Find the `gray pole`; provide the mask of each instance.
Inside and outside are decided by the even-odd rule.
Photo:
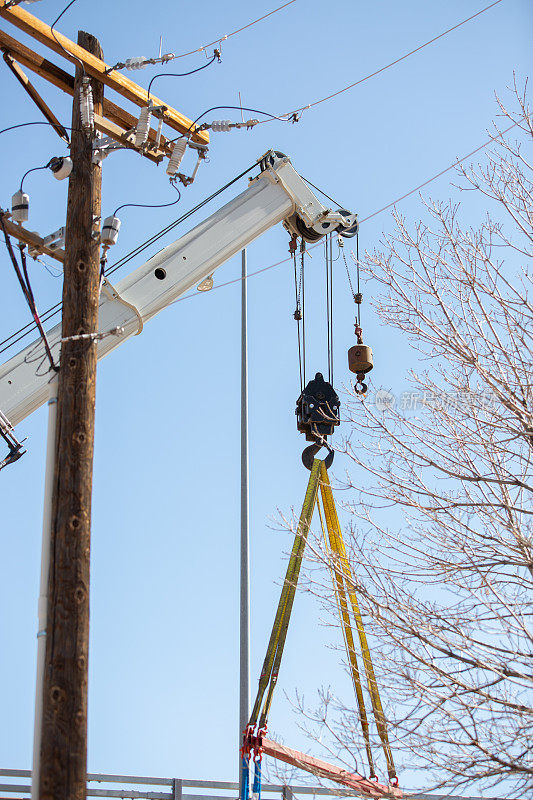
[[[242,742],[242,734],[249,721],[250,709],[250,618],[249,613],[250,601],[249,578],[249,532],[248,527],[249,515],[248,468],[248,392],[247,369],[247,258],[245,248],[242,252],[241,311],[241,517],[240,560],[240,655],[239,732],[238,744],[240,749]],[[241,775],[241,761],[239,757],[239,780]]]

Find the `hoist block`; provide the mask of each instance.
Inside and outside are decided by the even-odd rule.
[[[316,373],[315,378],[309,382],[297,400],[296,410],[298,430],[306,434],[306,440],[319,443],[323,441],[325,437],[332,434],[335,426],[340,424],[339,408],[340,404],[339,398],[331,384],[325,381],[321,373]]]
[[[350,371],[357,374],[360,373],[365,374],[373,369],[373,359],[372,350],[369,346],[362,344],[357,344],[348,349],[348,363]]]

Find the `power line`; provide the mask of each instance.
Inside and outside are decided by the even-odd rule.
[[[257,164],[253,165],[182,216],[147,240],[117,262],[105,274],[110,275],[186,219],[254,168]],[[520,124],[522,118],[510,126],[489,139],[481,145],[422,183],[371,214],[358,221],[361,224],[382,213],[426,186],[509,132],[513,128]],[[36,327],[32,322],[12,334],[0,343],[0,355],[29,334]],[[292,260],[291,258],[286,258],[248,274],[247,278],[256,276]],[[61,301],[40,315],[42,322],[46,322],[58,313],[61,308]],[[243,277],[239,277],[214,286],[213,290],[222,288],[241,281]],[[199,295],[196,292],[177,299],[170,305],[173,305]],[[321,242],[307,247],[311,249],[318,246]]]
[[[314,107],[335,97],[357,86],[389,69],[414,54],[457,29],[463,25],[484,13],[502,1],[503,0],[496,0],[494,2],[479,11],[436,36],[420,45],[416,48],[412,50],[386,65],[341,89],[330,94],[325,97],[281,115],[281,117],[289,117]],[[269,121],[264,119],[260,124]]]
[[[519,125],[523,118],[522,118],[515,123],[491,138],[465,156],[455,161],[450,165],[421,184],[378,210],[360,220],[359,225],[369,220],[395,205],[416,192],[466,160],[478,152],[483,149],[518,125]],[[255,271],[248,273],[247,278],[253,277],[293,260],[289,257]],[[213,290],[225,287],[241,281],[243,277],[238,277],[217,285],[213,287]],[[191,293],[175,300],[171,305],[176,304],[180,302],[197,296],[197,293]],[[312,249],[321,245],[321,241],[307,247],[307,249]],[[323,194],[322,190],[316,189]]]
[[[150,99],[151,88],[154,81],[159,78],[164,77],[185,77],[191,75],[195,73],[203,70],[212,65],[217,58],[219,58],[215,52],[210,61],[209,61],[200,67],[181,74],[171,73],[163,72],[165,73],[159,73],[152,77],[149,83],[147,91],[147,101],[149,105]]]
[[[145,208],[162,208],[169,207],[175,205],[180,201],[181,197],[181,193],[179,189],[172,180],[170,184],[175,190],[178,194],[178,198],[170,202],[161,204],[150,204],[130,203],[126,203],[119,206],[115,211],[113,216],[117,216],[118,211],[124,208],[130,207]]]
[[[230,187],[257,166],[257,161],[188,211],[139,245],[112,265],[105,273],[108,277],[160,239]],[[13,333],[0,343],[0,355],[30,334],[35,328],[34,323],[29,323]],[[58,302],[41,315],[41,322],[47,322],[60,312],[62,303]]]
[[[289,1],[264,15],[237,29],[228,34],[219,37],[213,41],[194,50],[175,55],[174,58],[180,58],[202,52],[214,45],[221,43],[247,29],[264,20],[295,2],[297,0],[289,0]]]
[[[252,113],[263,115],[269,117],[269,121],[276,120],[285,122],[289,122],[290,118],[286,119],[282,116],[277,116],[265,111],[247,107],[230,105],[226,105],[222,106],[210,107],[199,115],[190,125],[186,133],[181,134],[168,142],[173,142],[188,135],[189,133],[201,118],[205,116],[212,111],[219,110],[237,110],[241,112],[245,110]],[[255,120],[254,125],[259,124]]]
[[[81,68],[84,77],[86,73],[85,67],[81,59],[73,54],[64,47],[57,37],[55,31],[54,33],[54,28],[61,18],[66,12],[77,0],[71,0],[60,13],[56,18],[50,27],[50,31],[54,39],[58,45],[64,52],[68,56],[74,58],[79,64]]]
[[[56,128],[57,126],[53,123],[46,121],[37,121],[31,122],[21,123],[8,127],[4,129],[0,130],[0,135],[7,132],[23,127],[37,125],[44,125]],[[69,131],[76,130],[71,127],[67,126],[61,126]]]
[[[510,126],[496,135],[492,137],[474,150],[457,160],[447,167],[424,182],[390,203],[366,217],[360,220],[360,224],[367,221],[410,196],[455,167],[463,162],[501,137],[519,124],[523,118],[522,118]]]

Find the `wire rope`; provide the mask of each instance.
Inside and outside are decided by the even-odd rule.
[[[333,387],[334,381],[334,342],[333,338],[334,334],[333,315],[333,264],[332,241],[332,236],[330,232],[327,238],[329,238],[329,262],[328,266],[329,274],[329,291],[330,307],[329,311],[330,327],[330,341],[331,363],[331,375],[330,382]]]
[[[327,348],[328,376],[328,380],[332,385],[331,351],[331,340],[330,333],[331,335],[330,312],[330,292],[329,269],[328,234],[324,238],[325,273],[326,282],[326,308]]]
[[[302,239],[301,256],[301,273],[300,277],[301,295],[302,323],[302,343],[303,365],[303,386],[305,387],[307,383],[306,380],[306,342],[305,299],[305,258],[306,248],[305,241]]]
[[[327,194],[321,189],[315,185],[308,179],[301,175],[299,176],[309,185],[333,203],[340,208],[343,208],[343,206]]]
[[[294,317],[297,323],[298,360],[299,364],[300,392],[303,392],[304,385],[303,380],[302,363],[301,340],[300,321],[301,323],[302,315],[300,305],[300,291],[298,277],[298,273],[296,252],[296,248],[292,255],[293,259],[295,291],[295,308]]]

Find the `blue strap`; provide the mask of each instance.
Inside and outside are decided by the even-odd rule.
[[[254,777],[252,793],[253,800],[261,800],[261,759],[255,760]]]
[[[241,787],[240,800],[248,800],[249,796],[249,759],[247,755],[243,755],[242,760],[241,783]]]

